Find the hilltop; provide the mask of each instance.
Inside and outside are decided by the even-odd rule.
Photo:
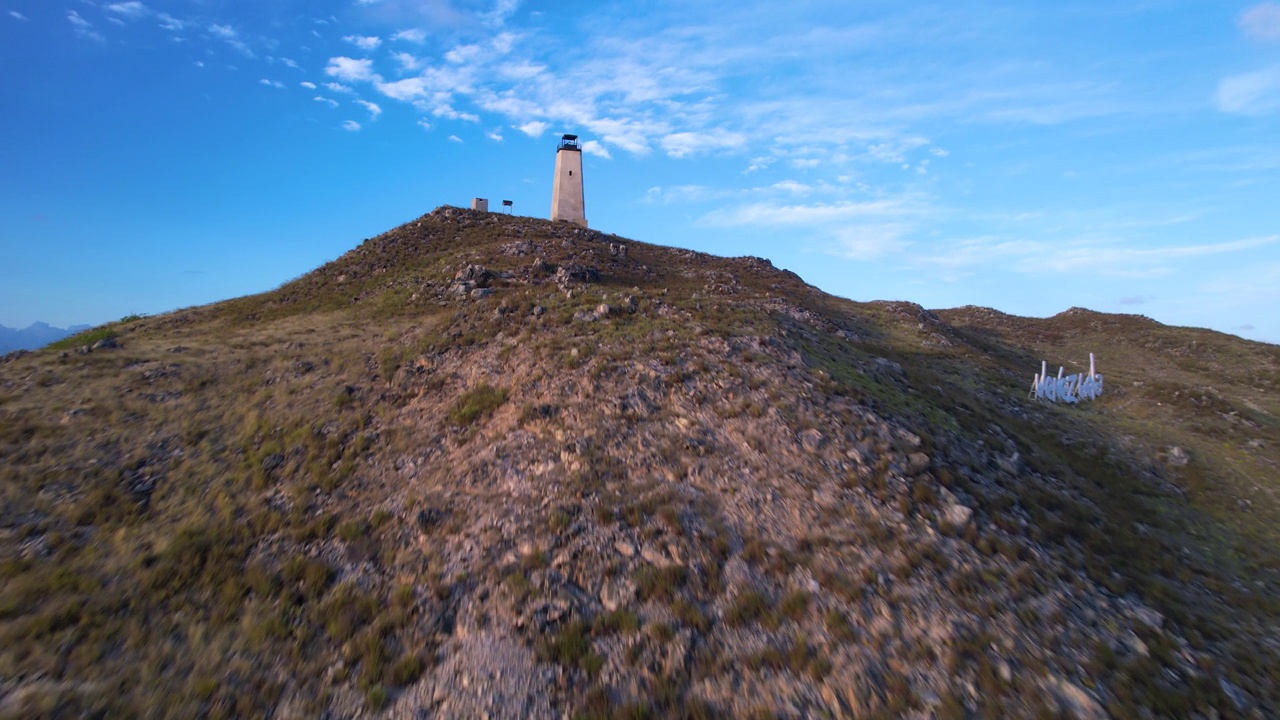
[[[760,258],[718,258],[551,222],[443,207],[375,238],[272,292],[97,328],[0,365],[0,716],[297,717],[1266,717],[1280,714],[1280,506],[1274,478],[1280,438],[1280,348],[1207,331],[1076,309],[1039,321],[976,308],[930,311],[907,302],[855,302],[830,296]],[[1074,408],[1026,398],[1040,361],[1082,370],[1094,351],[1107,386],[1100,400]]]

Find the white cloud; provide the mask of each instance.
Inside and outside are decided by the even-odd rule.
[[[93,25],[82,17],[74,10],[68,10],[67,17],[77,35],[92,40],[99,42],[105,42],[105,37],[100,33],[95,30]]]
[[[1214,100],[1218,110],[1228,113],[1247,115],[1264,115],[1280,108],[1280,64],[1260,71],[1227,77],[1219,83]]]
[[[549,127],[548,123],[537,121],[532,121],[522,124],[516,128],[527,135],[534,138],[540,137]]]
[[[504,139],[501,133],[502,128],[498,127],[486,132],[486,137],[497,142],[503,142]]]
[[[740,133],[726,131],[721,129],[717,129],[707,132],[681,132],[668,134],[661,139],[660,144],[669,156],[678,158],[720,150],[740,148],[746,144],[746,136]]]
[[[497,74],[505,79],[519,81],[524,81],[532,79],[543,73],[547,66],[527,61],[518,61],[516,62],[503,63],[497,70]]]
[[[402,41],[418,44],[425,42],[426,34],[423,30],[417,29],[408,29],[396,33],[393,37],[393,40]]]
[[[414,77],[388,83],[379,82],[375,83],[376,90],[393,99],[407,102],[425,96],[427,93],[425,80],[420,77]]]
[[[160,20],[160,28],[175,32],[183,30],[186,27],[187,23],[172,16],[166,13],[159,13],[156,18]]]
[[[336,108],[339,106],[338,102],[332,99],[321,96],[315,96],[313,100],[320,103],[328,105],[331,108]]]
[[[597,156],[606,159],[611,159],[611,155],[608,149],[597,140],[589,140],[582,143],[581,148],[584,153]]]
[[[290,58],[286,57],[281,57],[283,58],[279,58],[280,62],[287,67],[294,69],[301,69],[298,63]]]
[[[432,124],[428,120],[424,119],[419,119],[416,124],[423,129],[428,131],[432,129]]]
[[[1167,266],[1172,261],[1205,257],[1276,244],[1280,240],[1280,236],[1268,236],[1228,242],[1183,246],[1164,246],[1148,248],[1136,248],[1114,244],[1107,244],[1085,241],[1065,246],[1058,244],[1056,248],[1036,247],[1037,252],[1017,263],[1015,268],[1024,272],[1033,273],[1048,270],[1064,273],[1092,271],[1119,276],[1134,277],[1163,275],[1171,271]]]
[[[318,87],[313,83],[308,81],[304,81],[299,83],[301,87],[311,90],[314,90]]]
[[[360,123],[351,120],[347,120],[341,124],[341,128],[347,131],[351,132],[355,132],[360,131],[362,127]]]
[[[444,57],[448,62],[456,64],[463,64],[471,62],[479,58],[484,49],[478,44],[458,46],[445,53]]]
[[[131,18],[136,18],[141,17],[149,11],[143,3],[136,0],[129,0],[131,1],[113,3],[106,6],[106,10]]]
[[[864,201],[842,201],[804,205],[785,205],[768,202],[753,203],[732,208],[713,211],[702,220],[707,224],[721,226],[799,226],[848,222],[857,219],[893,217],[912,212],[912,206],[900,199]]]
[[[836,240],[830,250],[832,254],[852,260],[871,260],[904,252],[913,244],[907,237],[914,231],[914,226],[907,223],[885,222],[863,222],[840,228],[835,231]]]
[[[479,122],[479,117],[473,114],[458,111],[448,104],[440,104],[432,110],[432,114],[437,117],[443,117],[447,119],[459,119],[471,122]]]
[[[275,80],[271,80],[266,78],[262,78],[259,82],[261,85],[277,88],[284,88],[284,84],[281,82]]]
[[[25,15],[20,12],[16,11],[9,11],[9,15],[14,18],[20,21],[27,21],[28,19]]]
[[[1240,26],[1245,35],[1259,40],[1270,41],[1280,40],[1280,3],[1274,2],[1263,2],[1248,8],[1240,17]]]
[[[356,100],[355,102],[365,108],[370,114],[372,119],[376,120],[383,110],[377,104],[363,100]]]
[[[351,87],[334,82],[328,82],[324,86],[331,91],[344,94],[351,94],[355,92]]]
[[[382,43],[381,38],[376,36],[354,36],[350,35],[342,37],[344,41],[355,45],[361,49],[367,51],[371,51],[377,49]]]
[[[456,135],[451,135],[446,138],[450,141],[458,143],[462,143],[464,141]]]
[[[380,76],[374,73],[372,67],[372,61],[368,59],[354,59],[343,56],[331,58],[325,72],[330,76],[349,82],[364,82],[380,80]]]
[[[247,57],[252,58],[256,56],[244,41],[240,39],[237,31],[229,25],[211,24],[208,29],[211,34],[216,37],[223,40],[234,49]]]
[[[423,61],[419,58],[407,52],[397,52],[392,56],[400,65],[402,70],[406,72],[413,72],[423,68]]]
[[[918,148],[928,145],[928,140],[918,137],[890,139],[880,143],[873,144],[867,147],[867,155],[875,161],[893,164],[898,164],[906,162],[908,153]]]
[[[491,26],[498,27],[502,26],[505,22],[518,8],[520,4],[520,0],[496,0],[493,9],[487,13],[483,13],[479,16],[483,22]]]

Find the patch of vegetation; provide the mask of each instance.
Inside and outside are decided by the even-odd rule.
[[[486,384],[481,384],[475,388],[462,394],[448,412],[448,419],[453,425],[461,427],[468,427],[478,420],[489,415],[506,401],[509,391]]]

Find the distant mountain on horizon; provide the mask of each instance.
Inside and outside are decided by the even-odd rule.
[[[52,326],[44,322],[37,321],[23,329],[10,328],[0,324],[0,353],[6,353],[16,350],[34,350],[71,335],[92,328],[88,324],[74,325],[64,329]]]

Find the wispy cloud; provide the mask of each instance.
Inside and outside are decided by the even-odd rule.
[[[160,23],[160,28],[173,32],[177,32],[186,28],[188,23],[172,16],[166,13],[160,13],[156,16]]]
[[[380,106],[374,103],[363,100],[356,100],[355,102],[365,108],[370,114],[372,120],[376,120],[382,112],[382,110]]]
[[[1216,106],[1221,112],[1246,115],[1265,115],[1280,108],[1280,64],[1259,71],[1236,75],[1223,79],[1219,84],[1214,98]]]
[[[252,58],[257,57],[252,50],[240,37],[238,31],[231,26],[214,23],[208,27],[209,33],[214,37],[222,40],[247,58]]]
[[[608,149],[603,144],[596,140],[587,140],[581,144],[581,148],[584,153],[600,157],[606,159],[611,159],[611,155]]]
[[[14,18],[20,21],[26,21],[29,19],[25,15],[20,12],[16,11],[9,11],[9,15]]]
[[[259,82],[262,85],[279,89],[283,89],[285,87],[283,83],[279,81],[266,78],[262,78]]]
[[[105,42],[105,36],[95,30],[93,25],[82,17],[74,10],[67,11],[67,18],[77,35],[98,42]]]
[[[118,2],[109,4],[105,6],[105,10],[130,18],[140,18],[148,13],[148,9],[143,3],[136,0],[131,0],[127,2]]]
[[[303,81],[298,84],[302,87],[311,90],[317,89],[316,84],[308,81]]]
[[[355,45],[361,49],[367,51],[371,51],[377,49],[382,43],[381,38],[376,36],[357,36],[349,35],[342,37],[344,41]]]
[[[486,136],[487,138],[496,142],[503,142],[504,138],[502,134],[502,128],[498,127],[486,132]]]
[[[413,43],[418,44],[425,42],[426,34],[423,30],[417,29],[407,29],[395,33],[392,37],[393,40]]]
[[[393,53],[392,57],[398,62],[402,71],[407,72],[413,72],[422,68],[424,64],[423,60],[407,52]]]
[[[361,124],[352,120],[348,120],[341,123],[341,128],[350,132],[359,132],[362,128]]]
[[[1280,41],[1280,3],[1272,2],[1262,2],[1249,8],[1242,13],[1239,23],[1242,31],[1246,36],[1259,40],[1268,41]]]
[[[549,127],[547,123],[539,121],[531,121],[518,126],[517,127],[518,130],[527,135],[534,138],[540,137]]]
[[[324,104],[331,108],[336,108],[340,105],[338,102],[332,99],[321,96],[315,96],[313,100],[322,104]]]

